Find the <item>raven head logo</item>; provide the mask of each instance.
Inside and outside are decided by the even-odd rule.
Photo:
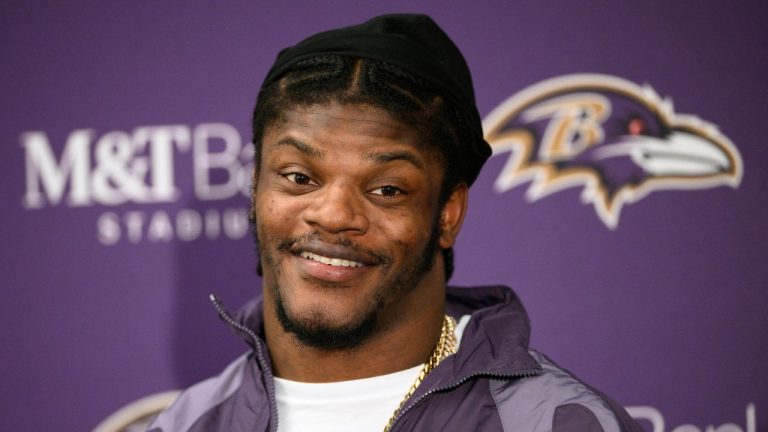
[[[719,132],[716,126],[691,115],[675,114],[670,98],[661,99],[649,85],[640,86],[617,77],[594,74],[558,76],[527,88],[506,100],[490,113],[483,122],[486,139],[491,145],[495,157],[508,151],[509,157],[495,183],[497,192],[504,192],[522,183],[531,182],[525,196],[531,202],[563,189],[582,186],[582,203],[591,204],[603,223],[613,230],[617,227],[622,206],[638,201],[653,191],[665,189],[697,189],[726,185],[736,188],[740,183],[743,172],[741,156],[730,140]]]

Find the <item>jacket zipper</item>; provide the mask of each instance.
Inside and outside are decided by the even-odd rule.
[[[490,372],[475,372],[465,376],[459,380],[445,386],[433,388],[428,391],[415,400],[399,413],[392,425],[390,432],[395,431],[399,420],[410,410],[418,405],[428,397],[435,393],[452,390],[458,387],[469,380],[479,376],[490,377],[500,379],[509,379],[531,377],[539,374],[541,370],[535,369],[531,369],[509,374],[501,374]]]
[[[220,317],[228,324],[237,330],[249,336],[254,341],[254,346],[258,361],[264,371],[268,371],[271,376],[272,374],[264,355],[261,342],[257,335],[249,328],[235,321],[226,310],[220,300],[212,293],[209,298]],[[278,416],[277,405],[276,405],[274,384],[272,379],[265,379],[265,384],[267,387],[268,397],[273,420],[269,423],[271,424],[270,431],[277,432]]]

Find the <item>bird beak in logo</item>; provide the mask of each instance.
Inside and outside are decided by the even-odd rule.
[[[726,185],[736,188],[741,182],[743,166],[740,154],[730,140],[719,132],[716,126],[691,115],[676,114],[669,99],[662,100],[650,86],[641,87],[618,77],[593,74],[559,76],[534,85],[509,98],[490,113],[483,122],[486,139],[491,145],[496,156],[509,152],[509,157],[494,185],[500,194],[524,182],[531,182],[525,196],[531,202],[563,189],[582,186],[582,203],[591,204],[603,223],[613,230],[617,227],[622,206],[640,200],[654,190],[675,189],[700,189]]]

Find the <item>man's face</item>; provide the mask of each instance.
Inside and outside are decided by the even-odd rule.
[[[381,322],[407,312],[408,306],[426,285],[442,284],[442,266],[433,266],[438,248],[450,247],[458,228],[441,229],[440,223],[446,219],[445,208],[452,209],[447,219],[460,222],[465,202],[448,204],[441,210],[438,205],[443,169],[439,160],[419,139],[415,130],[396,121],[382,110],[364,105],[342,105],[329,104],[297,108],[286,113],[283,120],[266,129],[262,142],[262,158],[255,180],[254,209],[264,274],[265,307],[273,308],[284,330],[295,334],[303,343],[328,349],[351,348],[373,333]]]

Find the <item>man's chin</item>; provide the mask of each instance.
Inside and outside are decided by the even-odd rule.
[[[301,317],[296,317],[287,311],[283,302],[279,301],[275,304],[278,320],[285,331],[294,335],[300,343],[314,348],[331,351],[352,349],[363,343],[373,332],[376,326],[378,312],[372,311],[352,322],[337,325],[330,323],[328,318],[319,310]]]

